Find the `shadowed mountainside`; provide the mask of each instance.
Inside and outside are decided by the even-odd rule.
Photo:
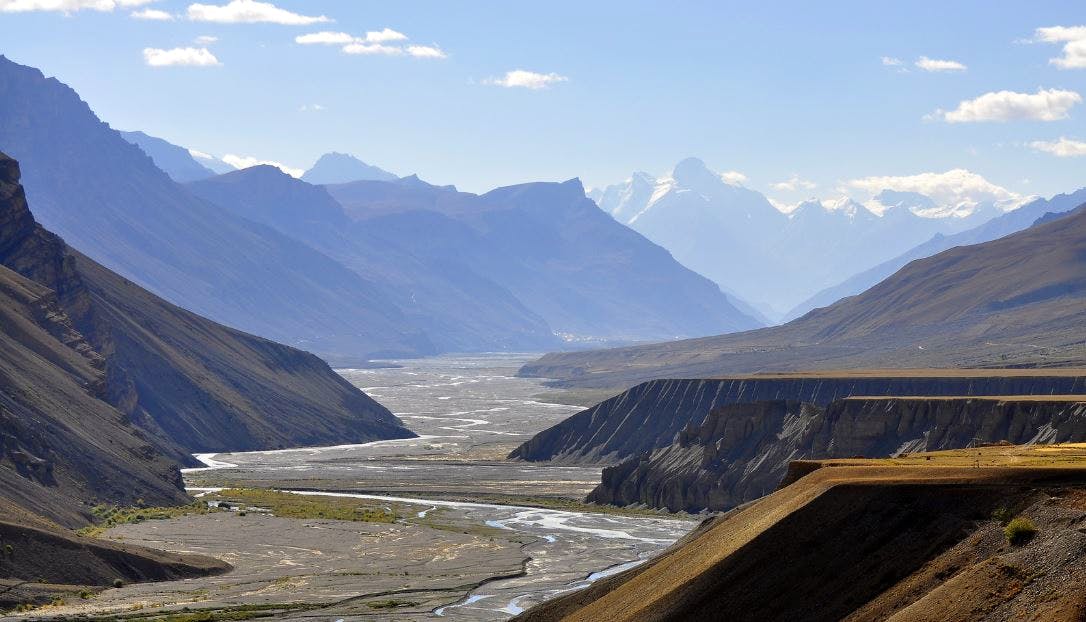
[[[433,353],[433,346],[382,298],[380,291],[370,282],[313,249],[267,227],[236,216],[192,195],[162,172],[142,150],[102,123],[72,89],[32,68],[22,66],[0,56],[0,148],[21,163],[25,188],[40,222],[94,260],[168,300],[198,314],[248,332],[323,353],[350,355],[357,359],[381,355],[411,355]]]
[[[356,442],[412,436],[389,411],[349,384],[315,356],[210,322],[161,300],[67,247],[61,239],[36,224],[18,182],[18,164],[2,155],[3,167],[0,240],[0,264],[50,291],[72,330],[63,338],[103,376],[95,380],[96,394],[119,410],[163,451],[184,462],[190,452],[277,448],[282,446]]]
[[[172,144],[162,139],[148,135],[140,130],[129,132],[119,132],[122,137],[129,142],[138,146],[142,151],[152,159],[157,167],[168,174],[173,180],[181,183],[214,176],[216,172],[200,163],[185,149]]]
[[[867,367],[985,367],[1066,366],[1086,363],[1081,328],[1086,322],[1086,208],[1078,208],[1065,216],[986,243],[955,248],[911,263],[871,289],[782,326],[736,334],[651,345],[586,352],[549,354],[523,368],[521,374],[556,379],[559,383],[600,387],[629,386],[639,381],[663,377],[705,377],[765,370],[824,369],[857,369]]]

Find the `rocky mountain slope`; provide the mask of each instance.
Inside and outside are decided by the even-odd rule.
[[[191,191],[218,205],[295,237],[372,280],[442,350],[553,348],[582,343],[626,342],[730,331],[758,326],[757,321],[735,308],[715,284],[680,266],[667,252],[611,219],[586,198],[579,182],[524,184],[477,195],[428,184],[413,176],[392,182],[366,181],[317,188],[265,166],[190,184]]]
[[[986,367],[1065,366],[1086,363],[1086,349],[1082,345],[1081,328],[1086,321],[1086,208],[1079,208],[1062,217],[1002,238],[971,246],[958,247],[911,263],[866,292],[813,312],[784,326],[737,334],[636,347],[548,355],[524,368],[522,373],[585,386],[618,387],[659,377],[704,377],[761,370],[836,369],[875,367]]]
[[[390,310],[373,283],[302,243],[202,201],[165,175],[144,152],[101,122],[72,89],[34,69],[0,58],[0,149],[20,161],[27,193],[40,222],[96,261],[183,308],[236,328],[321,353],[346,353],[359,358],[381,354],[433,353],[433,346],[395,310]]]
[[[0,203],[0,264],[50,291],[71,332],[57,335],[97,370],[98,377],[81,381],[93,385],[94,394],[120,411],[162,451],[178,460],[187,460],[190,452],[277,448],[281,446],[356,442],[413,436],[387,410],[349,384],[315,356],[222,326],[165,302],[74,251],[34,221],[18,181],[18,165],[2,155],[5,177],[0,183],[5,195]]]
[[[802,402],[771,401],[727,405],[712,410],[701,424],[691,424],[678,434],[672,444],[635,457],[604,470],[602,482],[589,496],[590,501],[620,505],[639,504],[679,511],[724,511],[771,493],[786,476],[790,460],[814,458],[888,457],[906,453],[956,449],[979,443],[1009,442],[1014,444],[1086,442],[1086,395],[1076,397],[884,398],[857,397],[834,401],[824,407]]]
[[[798,318],[814,309],[828,306],[844,298],[861,293],[885,279],[912,261],[931,256],[954,247],[977,244],[993,240],[1028,228],[1047,214],[1058,214],[1066,212],[1086,203],[1086,188],[1073,193],[1057,195],[1049,199],[1037,199],[1009,212],[996,217],[974,228],[948,235],[938,234],[927,241],[894,258],[860,272],[843,281],[816,294],[791,310],[785,317],[786,322]]]
[[[1082,445],[1045,448],[1000,447],[917,455],[897,460],[837,460],[796,464],[796,473],[780,491],[708,521],[667,552],[645,564],[537,606],[514,619],[525,622],[599,620],[661,621],[714,619],[771,621],[968,620],[998,622],[1029,619],[1071,622],[1086,616],[1086,573],[1083,565],[1086,537],[1080,527],[1086,508],[1082,462],[1086,448]],[[1003,524],[1012,517],[1027,518],[1036,531],[1028,537],[1007,539]]]
[[[800,402],[821,409],[833,402],[854,396],[1035,396],[1086,394],[1086,372],[1080,370],[869,370],[860,372],[769,374],[712,379],[656,380],[643,383],[585,410],[538,434],[515,450],[510,457],[528,460],[555,460],[567,463],[614,463],[668,446],[683,431],[700,425],[712,410],[732,405],[774,401],[795,403],[790,412],[798,415]],[[763,424],[772,428],[771,418]],[[839,438],[838,443],[851,442]]]
[[[931,200],[914,193],[883,192],[877,199],[885,207],[880,216],[852,200],[824,202],[810,199],[785,215],[763,195],[712,171],[699,159],[689,158],[678,163],[669,175],[659,178],[638,172],[625,182],[593,193],[602,210],[669,250],[680,262],[735,292],[750,303],[775,308],[779,316],[819,290],[836,284],[861,270],[897,256],[939,232],[948,233],[967,228],[995,212],[979,208],[969,218],[920,216],[931,211]]]

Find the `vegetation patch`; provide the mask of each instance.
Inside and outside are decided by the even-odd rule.
[[[109,505],[98,505],[91,510],[98,523],[78,530],[79,535],[91,537],[97,537],[109,529],[121,525],[138,523],[148,520],[160,520],[193,514],[205,514],[210,511],[204,502],[195,502],[191,504],[173,507],[129,507],[125,508]]]
[[[225,489],[214,495],[214,499],[225,501],[242,506],[265,508],[277,517],[309,519],[315,518],[361,522],[392,523],[399,517],[381,506],[363,504],[362,500],[342,497],[311,496],[294,494],[275,490],[248,488]]]
[[[1004,533],[1005,537],[1010,544],[1015,545],[1025,544],[1034,538],[1038,532],[1038,529],[1030,519],[1023,517],[1018,517],[1009,521],[1004,528]]]

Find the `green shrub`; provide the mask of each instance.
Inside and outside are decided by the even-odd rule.
[[[9,556],[13,555],[14,549],[14,547],[10,544],[6,544],[5,543],[4,548],[5,555]]]
[[[1004,534],[1008,542],[1013,545],[1023,544],[1030,541],[1037,533],[1038,529],[1030,519],[1023,517],[1018,517],[1009,521],[1004,528]]]
[[[118,578],[114,580],[113,585],[114,588],[120,588],[124,586],[124,581]]]

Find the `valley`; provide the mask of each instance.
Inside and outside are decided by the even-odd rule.
[[[136,584],[28,612],[36,618],[121,615],[133,619],[169,612],[214,612],[222,616],[259,611],[284,619],[423,619],[504,620],[550,597],[576,590],[651,558],[695,526],[696,520],[677,515],[586,505],[581,500],[600,480],[599,466],[541,465],[503,460],[503,455],[544,426],[559,422],[580,407],[539,401],[540,383],[515,377],[515,371],[530,356],[480,355],[396,361],[393,368],[339,370],[343,377],[389,407],[418,437],[340,446],[197,455],[203,466],[184,470],[185,486],[201,501],[226,501],[234,511],[193,512],[178,517],[116,525],[101,534],[107,540],[216,557],[234,566],[227,574],[181,581]],[[318,504],[308,511],[275,510],[283,500],[254,491],[282,490]],[[347,509],[366,511],[367,520],[339,520]]]

